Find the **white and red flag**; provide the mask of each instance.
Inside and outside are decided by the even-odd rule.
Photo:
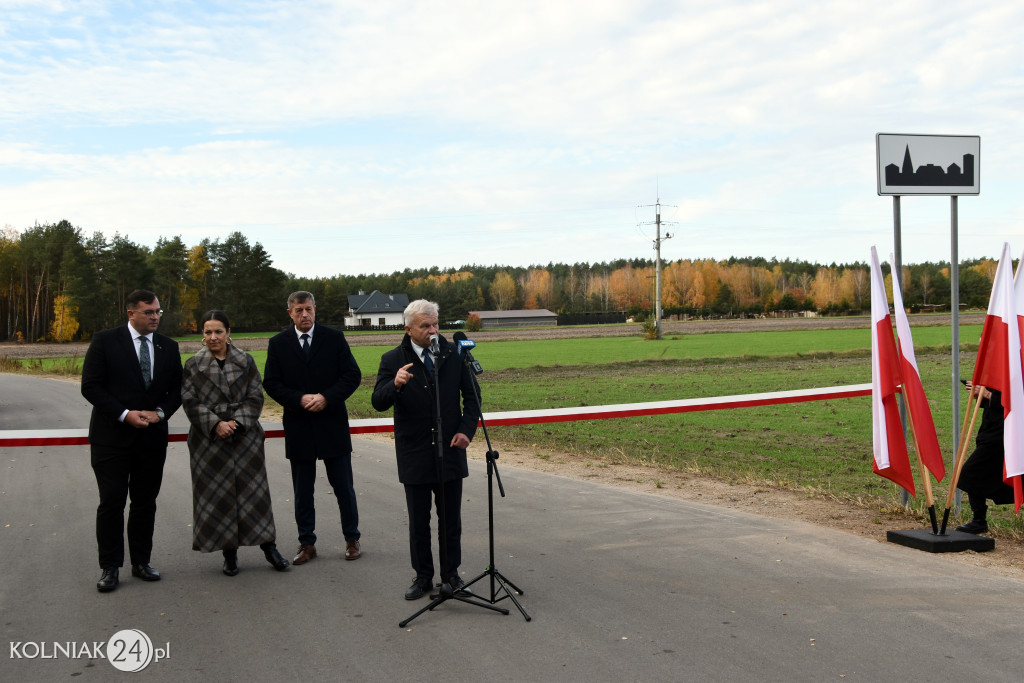
[[[921,380],[915,354],[910,326],[904,307],[900,285],[895,273],[892,279],[893,309],[895,314],[898,343],[898,351],[903,383],[903,391],[918,452],[925,467],[940,481],[945,477],[945,467],[930,407]],[[890,264],[896,263],[894,257],[890,254]]]
[[[1024,380],[1022,376],[1021,335],[1012,272],[1012,263],[1008,244],[1004,243],[1003,251],[998,264],[987,314],[982,333],[973,379],[973,384],[1000,391],[1004,414],[1004,477],[1011,481],[1015,478],[1015,507],[1018,511],[1022,503],[1019,475],[1024,474]]]
[[[875,247],[871,247],[872,366],[872,392],[874,472],[894,482],[912,494],[916,494],[897,401],[897,393],[901,382],[900,363],[896,346],[884,283]]]
[[[1024,487],[1021,475],[1010,475],[1011,471],[1024,467],[1019,461],[1015,465],[1010,462],[1024,458],[1024,454],[1019,451],[1013,451],[1005,450],[1006,446],[1004,442],[1004,478],[1008,484],[1013,486],[1015,498],[1015,510],[1019,511],[1024,501]],[[1018,337],[1022,346],[1021,352],[1022,374],[1024,376],[1024,279],[1021,275],[1021,271],[1024,266],[1024,256],[1019,263],[1014,278],[1014,292],[1016,316],[1017,320]]]

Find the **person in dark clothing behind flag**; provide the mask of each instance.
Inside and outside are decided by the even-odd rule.
[[[958,482],[958,488],[967,493],[972,513],[972,521],[957,527],[957,531],[979,534],[988,532],[987,513],[987,500],[992,500],[994,504],[1009,504],[1014,502],[1013,488],[1003,481],[1004,463],[1003,429],[1004,421],[1004,411],[999,390],[980,388],[983,392],[979,398],[983,409],[982,419],[976,439],[976,447],[963,466]],[[976,389],[970,381],[964,385],[976,395]]]

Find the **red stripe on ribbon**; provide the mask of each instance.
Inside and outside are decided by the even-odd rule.
[[[489,426],[506,426],[619,418],[755,407],[867,396],[871,395],[871,384],[863,384],[828,388],[758,394],[719,397],[600,406],[491,413],[484,416]],[[14,447],[88,445],[87,430],[11,430],[0,432],[0,447]],[[393,420],[389,418],[359,419],[350,421],[350,434],[393,433]],[[168,442],[184,442],[187,438],[186,431],[171,431]],[[283,438],[284,429],[270,429],[265,432],[266,438]]]

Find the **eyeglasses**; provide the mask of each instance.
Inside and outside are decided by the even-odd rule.
[[[161,317],[164,313],[163,309],[152,309],[150,310],[137,310],[134,312],[143,314],[150,318],[156,318]]]

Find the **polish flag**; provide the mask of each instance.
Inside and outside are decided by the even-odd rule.
[[[991,297],[979,347],[973,379],[974,384],[1000,390],[1004,412],[1004,477],[1010,480],[1015,479],[1015,508],[1019,511],[1022,501],[1019,476],[1024,472],[1024,377],[1022,377],[1021,336],[1012,272],[1012,262],[1008,246],[1005,242],[997,269]]]
[[[901,380],[900,365],[892,328],[884,282],[875,247],[871,247],[872,366],[872,391],[874,472],[892,481],[916,496],[912,473],[896,396]]]
[[[1024,501],[1024,487],[1021,475],[1007,476],[1013,467],[1011,463],[1015,456],[1019,459],[1022,455],[1019,451],[1011,453],[1010,449],[1006,450],[1004,456],[1004,481],[1013,486],[1015,499],[1015,510],[1019,511]],[[1024,266],[1024,257],[1018,262],[1018,267],[1014,279],[1014,293],[1017,318],[1018,338],[1024,340],[1024,279],[1021,275],[1021,271]],[[1021,341],[1022,346],[1021,353],[1022,367],[1024,364],[1024,341]],[[1021,374],[1024,375],[1024,366]]]
[[[921,380],[916,360],[910,326],[903,304],[902,294],[898,280],[894,274],[892,281],[893,303],[896,320],[899,358],[903,381],[903,390],[918,451],[924,465],[940,482],[944,478],[945,467],[932,415]],[[890,253],[890,264],[896,263],[894,257]]]

